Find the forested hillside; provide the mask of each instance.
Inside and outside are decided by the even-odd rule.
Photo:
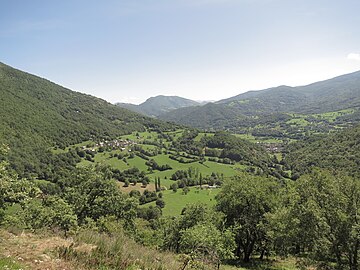
[[[350,123],[358,121],[356,115],[360,106],[360,72],[356,72],[328,80],[298,87],[281,86],[258,91],[251,91],[226,99],[208,105],[178,109],[158,116],[161,119],[205,129],[224,129],[239,133],[245,133],[249,127],[260,127],[268,133],[274,133],[274,126],[263,126],[264,119],[271,117],[276,119],[280,114],[285,121],[277,121],[277,131],[283,134],[281,136],[287,137],[288,131],[281,130],[289,119],[297,119],[299,115],[311,117],[315,114],[317,115],[326,113],[350,110],[354,117],[349,116],[342,119],[342,122]]]
[[[10,162],[19,173],[37,171],[40,164],[40,160],[49,147],[56,146],[60,148],[92,138],[108,138],[134,131],[140,131],[148,127],[156,127],[164,125],[160,122],[137,114],[118,107],[98,98],[72,91],[49,81],[15,69],[0,63],[0,119],[0,140],[9,145],[11,151],[9,155]]]
[[[161,95],[149,98],[144,102],[138,105],[131,104],[125,103],[117,103],[116,105],[148,116],[155,117],[168,112],[181,108],[193,106],[200,105],[198,102],[184,98],[176,96],[166,96]]]
[[[344,75],[331,79],[314,83],[304,86],[293,87],[285,86],[281,86],[258,91],[252,91],[217,102],[217,104],[222,104],[239,108],[241,112],[248,115],[252,115],[260,113],[274,113],[278,112],[299,113],[321,113],[346,109],[360,106],[360,71]]]
[[[335,171],[341,171],[346,174],[360,176],[360,126],[348,129],[323,137],[317,138],[311,138],[289,145],[286,156],[284,160],[285,163],[293,172],[302,174],[310,171],[315,167],[320,167]]]
[[[245,120],[245,116],[243,116],[237,108],[222,106],[216,104],[210,103],[203,106],[195,106],[183,108],[171,111],[165,114],[160,115],[159,118],[163,120],[170,121],[177,123],[181,123],[192,127],[210,129],[224,129],[230,124],[228,123],[234,124]]]

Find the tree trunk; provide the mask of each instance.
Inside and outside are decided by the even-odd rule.
[[[241,252],[241,245],[239,242],[237,245],[236,252],[235,253],[236,257],[240,258]]]
[[[249,240],[246,244],[245,248],[244,249],[244,262],[248,262],[250,261],[250,257],[253,251],[255,243],[255,240],[250,240],[249,238]]]
[[[244,250],[244,262],[250,262],[250,258],[251,252],[250,253],[247,249],[245,252]]]
[[[265,253],[265,249],[266,248],[262,249],[260,257],[260,260],[263,260]]]
[[[352,260],[350,262],[350,269],[353,270],[358,270],[358,253],[359,245],[359,241],[356,241],[356,242],[353,252],[352,257],[351,255]]]

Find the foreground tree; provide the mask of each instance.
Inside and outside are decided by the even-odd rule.
[[[321,170],[315,170],[311,174],[300,177],[294,185],[288,213],[289,219],[297,219],[298,223],[295,228],[291,229],[295,234],[294,242],[296,246],[295,251],[310,254],[314,259],[325,263],[335,261],[339,269],[345,269],[358,270],[359,266],[358,259],[359,255],[360,243],[360,183],[358,179],[339,174],[334,175],[327,171]]]
[[[199,263],[203,265],[215,266],[219,269],[221,262],[225,259],[229,259],[233,258],[233,252],[235,245],[234,238],[232,232],[228,230],[220,231],[215,225],[208,222],[198,224],[190,228],[186,229],[181,232],[180,248],[182,252],[186,254],[190,254],[191,260]]]
[[[31,182],[25,179],[19,178],[17,174],[12,172],[8,167],[8,163],[5,161],[1,161],[0,164],[0,223],[2,222],[3,214],[3,210],[9,205],[15,203],[19,203],[23,204],[25,200],[36,196],[40,194],[40,190]],[[4,156],[8,156],[7,155],[8,148],[0,145],[0,154]]]
[[[72,229],[76,229],[77,225],[77,218],[72,209],[70,205],[68,204],[62,199],[56,196],[48,196],[41,201],[39,200],[31,200],[26,203],[24,209],[24,221],[28,228],[36,230],[42,228],[57,228],[65,232],[65,234]]]
[[[169,250],[178,253],[180,252],[180,243],[182,235],[184,231],[197,225],[198,224],[210,222],[210,221],[214,224],[220,223],[221,214],[216,214],[212,211],[204,204],[189,204],[182,210],[182,214],[178,217],[164,218],[162,221],[163,237],[163,241],[162,248],[165,250]]]
[[[107,179],[102,172],[90,167],[91,168],[77,169],[75,172],[69,179],[64,179],[62,183],[64,196],[65,201],[72,206],[77,217],[79,224],[83,224],[87,217],[97,221],[100,217],[109,216],[113,216],[122,220],[130,226],[136,216],[136,209],[138,204],[138,200],[121,193],[115,182],[111,179]]]
[[[255,250],[259,249],[263,256],[269,245],[265,226],[267,222],[266,215],[274,210],[277,203],[277,195],[279,192],[280,186],[277,182],[270,178],[263,178],[246,174],[242,174],[235,178],[226,182],[217,197],[217,209],[225,214],[225,223],[227,227],[232,229],[235,235],[236,249],[235,255],[242,258],[245,262],[249,261],[251,256]]]

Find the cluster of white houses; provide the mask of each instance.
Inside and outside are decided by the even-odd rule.
[[[96,149],[102,147],[106,148],[110,148],[113,150],[119,150],[123,151],[132,146],[137,144],[137,143],[131,140],[127,139],[113,139],[115,140],[107,141],[107,140],[97,143],[92,147],[91,148],[92,151],[96,151]],[[89,149],[85,146],[81,147],[84,149]]]

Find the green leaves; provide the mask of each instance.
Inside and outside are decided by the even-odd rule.
[[[327,171],[318,169],[309,174],[301,177],[291,185],[286,196],[284,196],[282,207],[278,208],[276,212],[268,217],[270,225],[270,232],[274,243],[274,247],[276,251],[280,252],[284,255],[289,253],[296,254],[307,254],[311,258],[326,264],[331,261],[335,260],[339,268],[345,269],[345,265],[350,265],[351,269],[356,269],[359,246],[359,233],[358,235],[359,221],[358,216],[359,212],[360,190],[360,183],[357,179],[341,174],[332,174]]]
[[[221,231],[214,226],[214,224],[208,223],[201,223],[192,227],[181,231],[182,236],[180,242],[180,248],[183,253],[191,254],[196,257],[200,257],[207,256],[209,260],[219,261],[225,259],[229,259],[233,258],[233,250],[235,249],[234,234],[229,230]]]
[[[264,178],[242,174],[237,177],[225,183],[221,191],[217,197],[217,209],[225,214],[225,223],[228,228],[232,228],[235,236],[237,247],[236,255],[240,257],[242,255],[244,260],[248,261],[251,255],[255,249],[266,249],[267,241],[266,228],[265,224],[267,223],[266,215],[274,211],[277,203],[277,194],[279,194],[280,185],[271,178]]]
[[[129,221],[135,217],[136,213],[137,200],[132,198],[128,198],[121,193],[114,180],[105,178],[103,174],[92,168],[86,168],[84,169],[79,169],[68,179],[62,184],[65,185],[64,192],[65,199],[72,205],[77,216],[80,224],[88,217],[96,220],[102,216],[110,216],[112,215],[118,218],[127,218]]]
[[[77,227],[77,218],[71,206],[62,199],[57,196],[50,196],[42,200],[32,200],[26,203],[24,209],[24,220],[26,225],[32,229],[49,228],[58,228],[65,232],[66,232]]]

